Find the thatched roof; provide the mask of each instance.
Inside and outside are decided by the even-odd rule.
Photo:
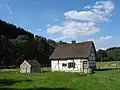
[[[58,59],[66,59],[81,58],[88,58],[88,57],[90,53],[90,52],[92,45],[95,51],[94,43],[91,41],[86,41],[88,42],[75,43],[71,44],[67,44],[59,45],[57,46],[52,54],[49,59],[55,60]]]
[[[31,66],[36,66],[41,64],[36,60],[26,60]]]

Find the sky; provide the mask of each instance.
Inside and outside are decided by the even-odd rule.
[[[119,24],[120,18],[119,19],[120,13],[119,7],[120,3],[120,0],[0,0],[0,19],[1,19],[9,23],[16,25],[17,27],[21,27],[28,31],[32,32],[35,35],[39,35],[47,38],[48,39],[52,39],[56,41],[60,41],[61,40],[67,42],[71,42],[72,40],[76,40],[77,42],[90,41],[94,41],[97,50],[98,49],[105,49],[110,47],[119,46],[120,46],[120,28]]]

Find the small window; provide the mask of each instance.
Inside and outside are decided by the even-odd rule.
[[[64,63],[63,62],[62,66],[65,67],[68,65]]]
[[[68,68],[75,68],[75,63],[71,62],[69,63],[68,64]]]

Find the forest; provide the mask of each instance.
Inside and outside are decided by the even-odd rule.
[[[60,44],[67,44],[67,42],[60,41],[58,42],[53,41],[55,40],[47,39],[46,38],[36,35],[35,35],[20,27],[16,27],[15,25],[11,24],[8,23],[2,20],[0,20],[0,66],[3,67],[17,67],[24,61],[22,60],[29,59],[34,59],[38,60],[40,64],[45,65],[50,65],[50,62],[49,57],[52,53],[57,45]],[[97,55],[96,61],[120,61],[120,47],[111,47],[105,50],[98,50],[96,55]]]

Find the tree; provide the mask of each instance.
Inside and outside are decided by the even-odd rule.
[[[60,41],[56,43],[58,44],[56,45],[64,44],[68,44],[66,42]]]
[[[14,65],[19,66],[25,58],[26,59],[37,59],[40,63],[41,64],[49,64],[50,62],[49,57],[52,53],[57,45],[60,44],[68,44],[65,42],[61,42],[63,41],[57,42],[56,42],[53,40],[49,39],[47,40],[46,38],[39,36],[36,35],[35,38],[33,34],[27,31],[20,27],[16,27],[15,25],[11,24],[8,23],[2,20],[0,20],[0,65],[9,66]]]
[[[29,39],[33,39],[34,37],[35,36],[31,33],[27,31],[22,28],[18,27],[18,29],[15,25],[4,22],[6,21],[0,20],[0,35],[6,36],[6,37],[10,39],[14,39],[18,37],[20,35],[26,35]]]
[[[97,51],[97,60],[102,62],[103,60],[104,62],[107,58],[107,54],[105,50],[101,50],[101,49]]]
[[[1,36],[0,39],[0,56],[1,60],[0,58],[1,62],[0,60],[0,65],[3,65],[1,66],[6,65],[7,66],[15,64],[14,63],[14,57],[15,59],[14,54],[14,48],[11,42],[9,42],[9,41],[5,36]]]
[[[47,42],[46,38],[41,37],[37,36],[35,36],[36,48],[36,49],[35,53],[36,51],[35,55],[36,59],[42,64],[48,64],[49,62],[49,46],[50,46]]]
[[[15,52],[15,56],[16,58],[15,58],[15,63],[16,65],[20,65],[21,62],[23,61],[20,59],[23,58],[23,56],[25,56],[25,53],[26,53],[26,46],[28,42],[28,37],[24,35],[21,35],[16,38],[16,39],[10,39],[10,41],[13,44],[14,48],[15,49],[14,52]],[[21,57],[21,58],[20,57]]]

